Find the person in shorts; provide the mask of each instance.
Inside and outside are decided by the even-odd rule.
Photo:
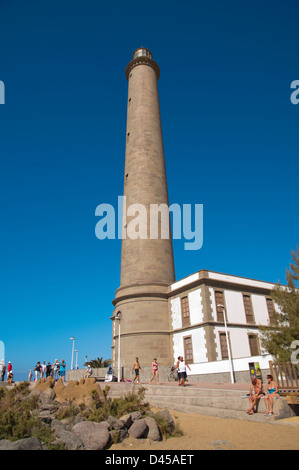
[[[179,367],[179,371],[178,369],[180,380],[179,385],[185,387],[185,380],[187,377],[187,366],[189,370],[191,370],[190,367],[186,361],[184,361],[183,356],[180,356]]]
[[[132,369],[132,375],[135,371],[135,376],[133,380],[133,382],[134,384],[136,379],[137,383],[140,383],[139,378],[140,369],[143,372],[140,364],[139,361],[138,357],[136,357],[135,362]]]

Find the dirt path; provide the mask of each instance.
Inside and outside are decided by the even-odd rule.
[[[239,450],[299,450],[299,424],[298,419],[289,420],[285,420],[284,425],[280,424],[254,423],[246,420],[228,419],[179,412],[177,411],[170,411],[175,421],[179,423],[180,427],[184,434],[182,437],[173,438],[157,443],[153,442],[149,443],[148,439],[138,440],[130,437],[126,439],[121,443],[112,445],[110,450],[149,450],[153,451],[158,450],[210,450],[217,449],[230,450],[234,449]],[[296,421],[296,426],[286,424]]]

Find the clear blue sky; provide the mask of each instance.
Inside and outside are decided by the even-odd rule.
[[[110,358],[112,301],[120,280],[120,240],[98,240],[95,235],[95,208],[103,202],[116,205],[118,195],[122,195],[125,148],[127,86],[125,70],[134,50],[141,46],[149,48],[161,69],[159,89],[170,203],[204,205],[204,244],[200,251],[184,251],[184,241],[174,241],[176,278],[180,279],[203,268],[216,271],[274,282],[285,280],[285,270],[291,260],[290,252],[298,242],[298,193],[299,105],[290,104],[291,82],[298,79],[299,5],[297,1],[255,0],[248,2],[216,0],[212,2],[191,1],[111,2],[69,0],[45,2],[38,0],[0,0],[0,78],[5,84],[6,105],[0,105],[1,206],[0,339],[6,344],[6,361],[11,360],[17,378],[24,378],[37,361],[65,360],[70,367],[71,336],[75,335],[80,367],[85,356]]]

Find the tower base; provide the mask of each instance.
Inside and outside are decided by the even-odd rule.
[[[158,364],[162,366],[170,366],[173,362],[173,353],[172,336],[170,326],[170,314],[168,310],[168,283],[139,283],[119,288],[116,293],[113,303],[115,307],[113,318],[113,332],[112,359],[114,368],[118,368],[119,335],[120,337],[120,366],[131,370],[137,356],[142,367],[151,367],[154,358],[158,359]],[[121,311],[121,321],[117,320],[117,315]]]

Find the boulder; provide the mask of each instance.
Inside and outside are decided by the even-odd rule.
[[[0,441],[0,450],[43,450],[41,443],[36,437],[29,437],[31,438],[27,438],[15,441],[3,440]]]
[[[111,437],[107,428],[100,423],[97,423],[89,421],[82,421],[73,426],[72,432],[76,434],[83,443],[85,450],[102,450],[106,449],[110,441]]]
[[[144,437],[147,433],[149,428],[145,420],[146,419],[140,419],[136,421],[135,421],[129,429],[128,431],[131,436],[138,439]]]
[[[133,421],[131,414],[127,414],[120,417],[120,419],[118,420],[123,422],[123,426],[127,428],[128,428],[132,425]]]
[[[167,421],[169,429],[172,430],[174,429],[175,425],[173,418],[171,416],[170,412],[166,409],[165,409],[161,411],[156,414],[161,417]]]
[[[53,419],[51,423],[51,431],[56,433],[57,429],[65,429],[65,427],[61,421],[57,419]]]
[[[141,419],[142,415],[142,413],[138,411],[134,412],[133,413],[132,411],[131,416],[133,422],[137,420]]]
[[[109,432],[111,429],[110,425],[108,421],[101,421],[100,424],[102,424],[105,428],[106,426],[106,428]]]
[[[48,388],[39,395],[39,401],[43,404],[49,404],[53,402],[56,396],[56,394],[53,389],[54,388]]]
[[[118,420],[118,419],[112,416],[109,416],[108,418],[108,422],[111,428],[115,430],[120,429],[124,427],[124,424],[122,420]]]
[[[84,450],[84,446],[83,443],[79,437],[73,432],[67,431],[61,426],[56,428],[55,435],[56,437],[55,444],[61,443],[64,444],[67,450]]]
[[[159,428],[155,419],[151,417],[144,418],[148,428],[147,438],[148,438],[154,441],[161,441],[162,439],[161,433]]]
[[[123,441],[127,436],[128,438],[128,431],[126,427],[124,427],[119,429],[110,431],[110,433],[112,441],[114,441],[115,437],[115,434],[117,437],[117,441],[118,443]]]

